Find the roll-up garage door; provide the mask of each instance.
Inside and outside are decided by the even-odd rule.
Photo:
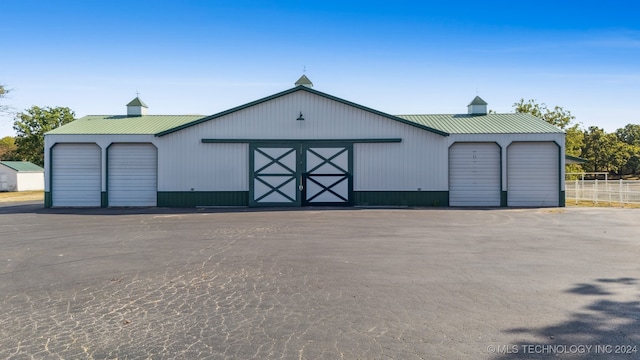
[[[545,206],[559,206],[559,148],[554,142],[514,142],[507,149],[507,192],[508,206],[540,207]]]
[[[500,147],[494,143],[456,143],[449,148],[449,206],[500,206]]]
[[[51,165],[52,185],[51,193],[53,206],[87,207],[97,207],[101,206],[101,149],[95,144],[56,144],[52,149],[52,161]]]
[[[108,206],[157,206],[157,150],[154,145],[146,143],[144,144],[113,144],[108,149],[108,172],[107,176]]]

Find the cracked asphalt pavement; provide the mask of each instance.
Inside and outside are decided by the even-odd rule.
[[[523,358],[551,358],[553,354],[522,354],[526,344],[640,344],[640,210],[629,209],[574,208],[548,209],[44,209],[38,204],[3,204],[0,209],[0,358],[17,359],[481,359],[501,358],[515,348]],[[594,354],[564,353],[563,358],[586,358]],[[615,331],[602,332],[603,325]],[[624,353],[619,358],[636,358]]]

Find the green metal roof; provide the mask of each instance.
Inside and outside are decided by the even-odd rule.
[[[14,170],[18,172],[43,172],[44,170],[43,168],[37,165],[30,162],[24,161],[0,161],[0,165],[1,164]]]
[[[147,108],[149,107],[138,97],[137,97],[134,99],[125,106],[141,106]]]
[[[529,133],[563,133],[560,129],[544,121],[529,114],[514,113],[510,114],[488,114],[484,115],[462,114],[418,115],[391,115],[338,98],[305,86],[296,87],[228,110],[209,116],[193,115],[145,115],[141,116],[111,115],[92,115],[83,117],[63,126],[48,132],[47,135],[76,134],[99,134],[103,135],[112,134],[149,135],[162,136],[254,106],[298,91],[304,91],[366,111],[386,118],[413,126],[444,136],[451,134]]]
[[[519,113],[514,113],[510,114],[489,114],[483,115],[461,114],[412,115],[397,115],[402,118],[414,123],[433,128],[452,134],[477,134],[500,133],[508,134],[531,133],[562,133],[563,131],[539,118],[533,116],[529,114]]]
[[[75,134],[148,134],[153,135],[195,121],[204,117],[201,115],[146,115],[142,116],[110,115],[89,115],[76,120],[46,133],[46,135]]]

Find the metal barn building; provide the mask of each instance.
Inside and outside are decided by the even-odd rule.
[[[127,115],[103,116],[86,116],[47,133],[45,137],[45,207],[90,206],[94,207],[129,206],[192,207],[201,206],[311,206],[315,205],[380,206],[564,206],[564,132],[529,114],[487,114],[487,103],[477,96],[468,106],[467,113],[451,115],[389,115],[313,89],[310,81],[303,75],[293,88],[211,116],[148,115],[146,105],[137,97],[127,105]]]
[[[0,161],[0,191],[29,191],[44,190],[44,169],[38,165],[25,161]]]

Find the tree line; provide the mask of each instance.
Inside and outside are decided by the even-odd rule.
[[[528,113],[540,118],[562,129],[566,134],[565,146],[567,155],[585,159],[587,163],[567,165],[567,172],[606,172],[612,175],[625,176],[640,174],[640,124],[628,124],[612,133],[608,133],[598,126],[590,126],[586,129],[581,127],[580,123],[575,123],[575,117],[567,110],[559,106],[550,108],[544,103],[539,104],[534,100],[525,101],[522,99],[513,105],[517,113]]]
[[[590,126],[586,129],[582,128],[580,123],[575,123],[575,118],[570,111],[558,106],[550,108],[544,103],[539,103],[534,100],[521,100],[513,104],[516,113],[528,113],[558,127],[566,133],[566,154],[588,160],[585,164],[573,165],[567,165],[567,172],[606,172],[620,176],[635,175],[640,174],[640,124],[629,124],[611,133],[606,133],[603,129],[596,126]],[[16,114],[14,118],[13,128],[18,136],[13,137],[9,136],[0,139],[0,160],[21,160],[28,161],[44,166],[44,133],[75,120],[75,113],[67,107],[43,107],[34,106]],[[0,85],[0,112],[8,112],[8,107],[1,102],[10,91],[6,86]]]

